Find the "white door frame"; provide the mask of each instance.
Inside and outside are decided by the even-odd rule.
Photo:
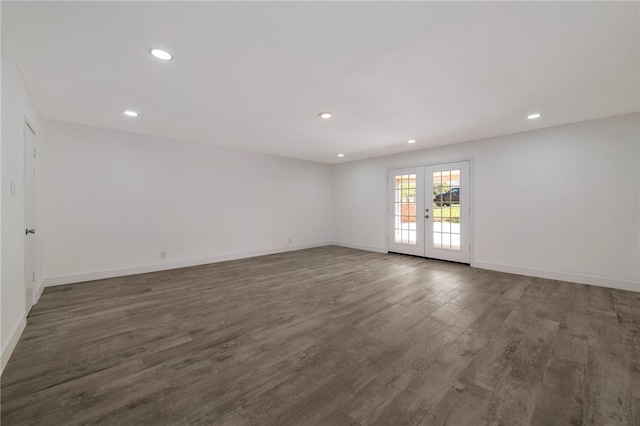
[[[26,229],[36,229],[36,199],[35,192],[36,184],[35,180],[36,172],[36,149],[37,145],[36,132],[34,127],[26,116],[24,117],[23,140],[23,149],[24,153],[23,158],[23,180],[24,230],[25,234],[24,239],[24,289],[26,297],[26,309],[28,314],[35,302],[37,297],[37,288],[35,278],[37,257],[36,253],[37,249],[36,238],[35,234],[26,233]],[[27,146],[27,133],[29,130],[33,135],[33,146]],[[33,173],[29,178],[28,174],[29,172]]]
[[[443,164],[460,162],[465,161],[469,161],[469,203],[470,207],[469,220],[469,227],[470,261],[470,266],[474,267],[474,262],[475,258],[474,254],[475,250],[474,235],[474,218],[475,214],[474,203],[474,174],[475,170],[473,157],[464,157],[460,158],[456,158],[430,162],[414,164],[392,166],[385,169],[385,183],[390,172],[395,170],[408,168],[433,166]],[[389,253],[389,243],[388,239],[389,233],[390,215],[393,213],[388,210],[390,195],[391,197],[388,181],[386,185],[385,198],[387,204],[385,208],[387,211],[385,221],[385,251]]]

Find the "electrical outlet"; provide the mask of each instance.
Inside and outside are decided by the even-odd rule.
[[[167,252],[165,251],[160,251],[160,258],[162,259],[166,259],[167,255]]]

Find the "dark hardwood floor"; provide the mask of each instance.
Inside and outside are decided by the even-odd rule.
[[[27,326],[1,379],[2,426],[31,424],[66,425],[96,423],[119,425],[366,425],[640,425],[640,294],[475,269],[460,265],[398,255],[386,255],[333,246],[149,274],[47,288],[29,318]]]

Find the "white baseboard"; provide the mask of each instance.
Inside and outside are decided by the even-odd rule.
[[[544,270],[530,267],[521,267],[497,263],[476,260],[472,262],[471,266],[478,268],[535,277],[564,281],[597,286],[630,291],[640,292],[640,283],[632,281],[613,278],[565,272]]]
[[[39,301],[39,299],[43,292],[45,287],[44,283],[42,283],[39,288],[38,288],[36,292],[36,296],[35,300],[34,305]]]
[[[387,249],[383,247],[370,246],[366,245],[352,243],[335,241],[331,243],[333,245],[350,248],[361,250],[374,252],[381,253],[387,253]]]
[[[0,359],[0,374],[2,374],[7,363],[10,358],[12,353],[15,348],[24,329],[26,325],[26,318],[24,313],[19,320],[15,324],[10,333],[10,337],[2,344]]]
[[[131,275],[175,269],[240,259],[273,254],[319,247],[331,245],[331,242],[284,247],[253,252],[217,256],[209,258],[190,259],[158,264],[145,265],[122,268],[81,273],[48,277],[44,279],[44,286],[46,287],[76,283]]]

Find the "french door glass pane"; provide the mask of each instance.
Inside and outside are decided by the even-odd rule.
[[[394,187],[395,197],[394,221],[395,235],[395,243],[412,245],[416,245],[417,241],[416,218],[417,218],[416,205],[416,174],[408,174],[404,175],[399,175],[395,176],[395,183]]]
[[[433,247],[448,250],[460,251],[460,170],[448,170],[444,171],[433,172]]]

